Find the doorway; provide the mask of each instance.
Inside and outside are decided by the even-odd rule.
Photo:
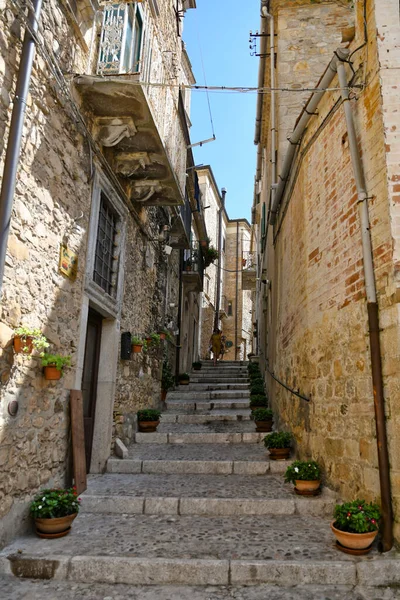
[[[86,337],[85,348],[84,362],[81,387],[83,399],[84,426],[85,444],[86,470],[89,474],[92,452],[94,425],[96,408],[97,392],[102,326],[103,317],[93,309],[89,308]]]

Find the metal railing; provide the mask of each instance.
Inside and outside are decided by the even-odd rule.
[[[242,269],[245,270],[256,270],[256,252],[244,251],[242,253]]]
[[[204,261],[203,256],[199,242],[193,242],[189,250],[185,250],[184,269],[185,271],[198,273],[203,282],[204,268]]]

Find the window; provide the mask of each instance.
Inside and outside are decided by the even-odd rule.
[[[233,315],[232,302],[233,301],[228,301],[228,310],[227,312],[228,316],[232,316]]]
[[[139,72],[142,59],[143,39],[144,35],[143,28],[143,12],[138,2],[127,4],[109,4],[105,5],[102,29],[100,39],[99,57],[97,73],[135,73]]]
[[[223,243],[222,248],[223,252],[226,252],[226,238],[224,236],[223,240]]]
[[[115,296],[115,289],[118,266],[118,260],[116,254],[118,227],[118,216],[111,206],[103,192],[101,192],[99,216],[96,242],[93,281],[101,287],[105,292],[111,296]]]

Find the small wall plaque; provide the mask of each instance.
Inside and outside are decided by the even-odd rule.
[[[71,280],[75,280],[77,275],[78,265],[78,255],[74,252],[64,245],[60,245],[60,253],[59,268],[60,272]]]

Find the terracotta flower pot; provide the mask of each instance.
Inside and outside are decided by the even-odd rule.
[[[40,536],[40,533],[47,534],[57,534],[65,532],[65,536],[68,533],[70,528],[73,521],[76,517],[78,513],[76,513],[62,517],[56,518],[35,518],[35,524],[37,532]]]
[[[273,460],[286,460],[289,458],[290,454],[290,448],[271,448],[269,449],[270,459]]]
[[[62,371],[58,370],[55,366],[50,365],[44,367],[44,375],[46,380],[58,380],[60,379],[62,375]]]
[[[309,492],[313,492],[319,489],[321,482],[320,480],[295,480],[295,486],[298,493]]]
[[[167,334],[163,333],[158,334],[160,335],[160,340],[164,340],[166,339],[166,335]]]
[[[272,432],[273,420],[271,419],[272,420],[262,421],[255,421],[256,428],[256,432]]]
[[[331,524],[331,528],[338,542],[343,546],[350,549],[355,550],[363,550],[369,548],[372,544],[374,540],[378,533],[378,530],[372,532],[362,533],[351,533],[342,531],[336,528],[333,521]]]
[[[133,344],[132,347],[134,353],[140,353],[142,350],[142,344],[138,345],[140,344]]]
[[[189,380],[180,380],[179,383],[181,385],[189,385]]]
[[[201,370],[201,366],[195,366],[194,365],[193,370],[198,371],[199,371]]]
[[[155,432],[160,422],[159,420],[155,421],[138,421],[138,428],[140,432],[150,433],[151,432]]]
[[[31,336],[23,337],[19,336],[15,336],[13,340],[14,350],[17,353],[31,354],[33,350],[33,339]],[[25,351],[24,348],[28,348]]]

